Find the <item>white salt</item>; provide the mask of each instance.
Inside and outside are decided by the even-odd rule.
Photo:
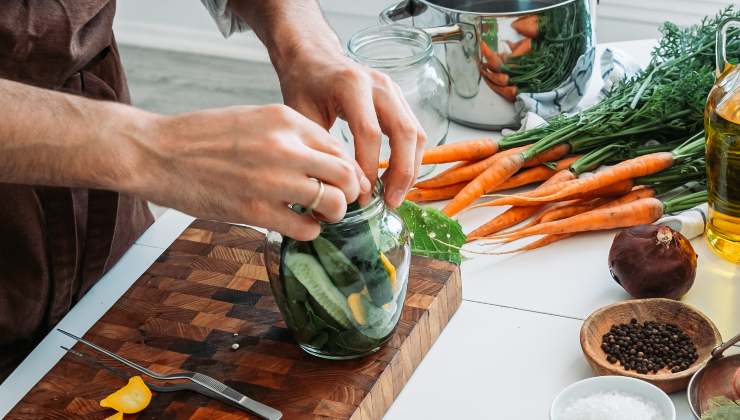
[[[558,420],[666,420],[661,414],[655,404],[633,395],[619,392],[609,392],[607,393],[597,393],[577,399],[570,403],[562,412]]]

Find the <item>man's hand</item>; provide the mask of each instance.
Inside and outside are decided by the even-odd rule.
[[[319,234],[319,222],[307,215],[300,215],[287,208],[288,204],[295,203],[308,207],[317,195],[319,188],[315,178],[325,183],[325,191],[315,212],[327,221],[336,222],[344,216],[348,203],[355,201],[360,193],[369,193],[371,185],[353,159],[345,154],[340,143],[319,126],[284,104],[257,107],[246,106],[210,110],[153,119],[149,135],[133,141],[139,152],[136,174],[130,192],[155,202],[201,217],[255,225],[275,230],[298,240],[311,240]]]
[[[24,184],[95,188],[124,192],[201,217],[260,226],[273,229],[299,240],[310,240],[319,234],[319,223],[310,216],[297,214],[287,207],[290,202],[309,206],[320,191],[315,178],[324,181],[325,190],[316,213],[328,221],[338,221],[343,217],[348,203],[356,200],[359,194],[370,192],[371,185],[355,161],[342,149],[341,144],[321,127],[285,105],[231,107],[169,116],[161,116],[121,104],[93,100],[29,86],[0,79],[0,106],[7,111],[0,123],[0,182]]]
[[[384,175],[387,202],[394,207],[399,206],[415,179],[421,161],[425,139],[424,131],[406,102],[398,86],[385,74],[362,67],[342,55],[323,52],[296,57],[279,72],[285,103],[328,129],[338,116],[347,121],[354,138],[357,161],[367,177],[373,181],[377,175],[382,132],[388,135],[392,152],[389,169]]]
[[[231,0],[230,7],[251,25],[266,45],[279,76],[285,103],[327,129],[340,117],[347,121],[355,140],[356,159],[369,180],[373,183],[377,175],[381,136],[384,132],[390,139],[391,150],[390,167],[384,175],[387,203],[395,207],[400,205],[408,189],[414,181],[422,157],[425,133],[404,99],[399,87],[385,74],[366,68],[352,61],[343,54],[339,41],[323,19],[315,0]]]

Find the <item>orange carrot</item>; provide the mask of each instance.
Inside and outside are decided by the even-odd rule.
[[[497,72],[499,72],[505,61],[505,57],[494,51],[489,47],[485,41],[481,41],[480,44],[481,53],[483,57],[486,61],[486,65],[492,70]]]
[[[655,173],[670,167],[673,162],[673,155],[669,152],[661,152],[645,155],[624,161],[605,170],[597,173],[589,177],[581,178],[559,185],[553,185],[546,189],[521,194],[494,200],[497,205],[534,205],[565,200],[630,179]]]
[[[524,207],[512,207],[503,213],[481,226],[471,232],[467,236],[467,241],[471,241],[485,236],[493,234],[522,222],[539,210],[538,206],[526,206]],[[540,186],[556,183],[570,179],[573,179],[574,175],[571,171],[560,171]]]
[[[549,179],[557,173],[567,168],[573,163],[579,159],[581,155],[577,155],[563,159],[557,162],[556,167],[554,170],[544,165],[539,165],[529,169],[521,171],[499,186],[488,192],[489,193],[516,188],[542,181],[545,181]],[[525,163],[525,167],[529,166]]]
[[[569,218],[536,225],[505,236],[506,242],[533,235],[541,235],[571,233],[619,228],[652,223],[660,218],[663,214],[663,202],[653,197],[649,197],[615,206],[609,206],[589,211]]]
[[[485,68],[481,73],[488,81],[496,85],[503,87],[507,86],[510,78],[508,74],[493,71],[487,68]]]
[[[518,95],[518,90],[517,86],[507,86],[503,87],[491,82],[491,81],[484,77],[484,80],[489,87],[496,93],[508,101],[514,103],[516,99],[517,93]]]
[[[532,51],[532,41],[530,38],[526,38],[519,42],[512,50],[510,57],[519,57],[528,54]]]
[[[524,16],[517,19],[511,24],[512,28],[522,35],[528,38],[537,38],[539,32],[538,21],[537,16],[531,15],[527,15],[529,16]]]
[[[566,155],[570,150],[570,146],[567,144],[561,144],[552,147],[539,154],[535,156],[529,160],[525,161],[524,167],[534,167],[540,165],[544,163],[556,161]]]
[[[424,189],[420,188],[416,188],[409,191],[406,196],[406,199],[418,203],[451,199],[452,198],[467,185],[467,182],[462,182],[460,183],[438,188]]]
[[[471,180],[478,176],[497,161],[513,154],[520,154],[530,146],[522,146],[511,149],[502,151],[487,158],[463,167],[454,170],[446,171],[436,176],[418,183],[414,186],[418,188],[437,188]]]
[[[443,210],[446,215],[451,216],[456,214],[479,198],[487,191],[495,188],[502,184],[525,165],[525,161],[522,153],[517,153],[499,159],[474,179],[462,190],[458,193],[455,197]],[[532,160],[543,162],[553,160],[552,156],[562,157],[569,149],[568,144],[559,144],[535,156]]]
[[[655,191],[653,188],[644,186],[639,186],[634,188],[631,192],[619,198],[607,202],[596,208],[599,209],[615,207],[644,198],[654,197]],[[507,254],[531,250],[543,247],[555,242],[577,235],[574,233],[565,233],[563,234],[549,234],[529,244],[514,250],[496,253],[497,254]],[[507,240],[506,242],[511,242]]]
[[[566,239],[576,235],[576,233],[567,233],[563,234],[554,234],[546,235],[539,239],[519,248],[513,250],[493,253],[495,255],[499,255],[510,254],[533,250],[547,246],[558,241]]]
[[[423,157],[422,164],[433,164],[446,163],[460,161],[467,161],[483,159],[492,155],[498,151],[498,145],[497,141],[491,138],[482,138],[446,144],[425,150]],[[379,165],[381,169],[388,168],[389,161],[381,161]]]
[[[496,187],[503,183],[515,173],[522,168],[524,162],[524,158],[522,154],[518,153],[500,159],[479,175],[461,190],[447,205],[443,210],[446,215],[451,217],[458,213],[483,195],[487,191]]]

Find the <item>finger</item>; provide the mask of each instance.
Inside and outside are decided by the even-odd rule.
[[[401,101],[404,104],[407,114],[411,115],[417,127],[417,145],[414,166],[414,180],[418,179],[418,176],[423,157],[424,150],[426,146],[427,137],[424,129],[415,114],[406,100]],[[403,98],[403,93],[400,87],[396,84],[394,84],[398,96]]]
[[[307,158],[303,160],[302,168],[307,176],[322,180],[325,184],[333,186],[339,189],[342,193],[346,202],[350,203],[355,201],[359,195],[361,190],[360,181],[358,183],[356,167],[351,163],[346,160],[310,149],[308,149]]]
[[[284,203],[261,201],[263,202],[253,203],[250,207],[250,213],[248,216],[252,224],[276,231],[284,235],[299,241],[309,241],[314,239],[320,234],[320,227],[319,222],[315,220],[309,215],[301,215],[288,208]]]
[[[352,89],[343,89],[339,94],[338,101],[342,110],[343,115],[347,122],[354,139],[355,151],[355,158],[369,181],[370,185],[374,185],[377,178],[378,166],[382,135],[373,101],[372,87],[370,83],[359,79],[353,82]]]
[[[392,207],[398,207],[402,202],[409,188],[413,183],[416,170],[415,165],[417,154],[418,128],[413,115],[406,111],[403,98],[397,94],[395,88],[385,82],[387,86],[380,86],[376,88],[375,105],[380,118],[382,131],[387,134],[390,140],[391,152],[389,167],[383,177],[386,185],[386,202]]]
[[[317,181],[313,179],[307,179],[302,184],[301,192],[298,194],[296,202],[307,208],[315,204],[313,211],[321,220],[334,223],[340,221],[345,215],[347,208],[347,201],[343,192],[339,189],[331,185],[324,183],[322,189]]]
[[[356,177],[359,183],[361,193],[366,193],[371,190],[371,186],[370,182],[367,178],[356,160],[352,158],[340,140],[331,135],[330,133],[315,125],[306,126],[307,135],[302,138],[305,144],[311,148],[343,159],[352,165]]]

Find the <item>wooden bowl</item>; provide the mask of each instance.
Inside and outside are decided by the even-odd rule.
[[[655,298],[624,301],[601,308],[593,313],[584,321],[580,333],[580,343],[585,357],[596,375],[616,375],[632,377],[644,380],[655,385],[667,393],[675,392],[686,389],[691,376],[710,358],[712,350],[722,342],[719,331],[709,318],[695,308],[675,300]],[[607,361],[607,355],[601,348],[603,335],[615,324],[629,323],[633,317],[641,323],[645,321],[654,321],[676,324],[690,337],[697,348],[698,358],[688,369],[674,374],[665,368],[655,374],[639,374],[633,370],[627,371],[619,362],[612,364]]]

